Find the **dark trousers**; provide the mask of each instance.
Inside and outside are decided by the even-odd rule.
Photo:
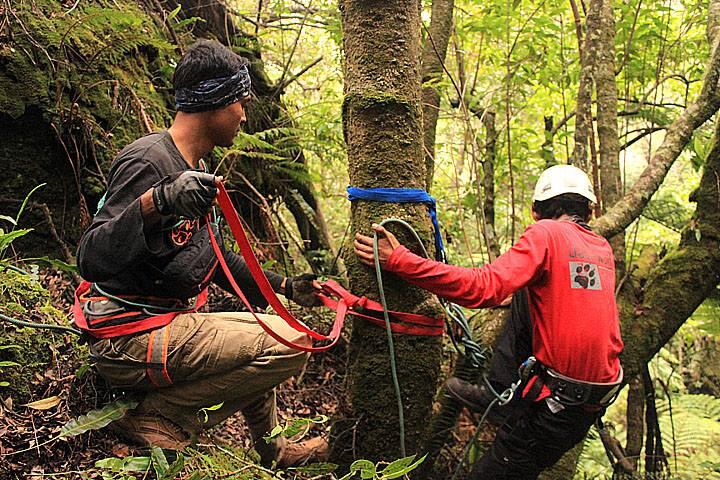
[[[587,412],[582,406],[567,407],[556,413],[551,412],[545,401],[531,402],[520,400],[516,397],[513,412],[497,433],[493,445],[475,465],[468,478],[475,480],[535,480],[544,469],[556,463],[563,455],[583,439],[601,412]],[[515,294],[511,307],[511,315],[502,332],[494,352],[489,374],[489,378],[496,388],[504,389],[519,378],[517,370],[520,364],[532,354],[532,329],[527,299],[527,292],[523,290]]]

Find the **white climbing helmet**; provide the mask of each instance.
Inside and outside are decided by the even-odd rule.
[[[597,199],[594,193],[592,184],[587,174],[577,167],[570,165],[555,165],[542,172],[536,184],[532,200],[535,201],[543,201],[562,194],[573,193],[580,195],[594,203],[597,203]]]

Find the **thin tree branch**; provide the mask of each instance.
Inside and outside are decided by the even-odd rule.
[[[292,83],[305,73],[310,69],[322,61],[323,57],[319,57],[303,68],[298,72],[292,75],[288,78],[281,84],[278,84],[273,95],[274,96],[280,93]]]

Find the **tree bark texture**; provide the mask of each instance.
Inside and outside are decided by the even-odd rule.
[[[565,453],[555,465],[543,471],[539,477],[539,480],[565,480],[572,479],[577,468],[580,456],[584,447],[584,442],[581,442]]]
[[[422,80],[423,130],[424,152],[426,171],[426,191],[431,191],[434,173],[435,147],[436,129],[440,105],[440,94],[437,84],[441,79],[444,71],[443,66],[453,25],[454,0],[433,0],[432,4],[431,21],[428,33],[423,46],[422,59]]]
[[[586,26],[587,32],[583,41],[580,53],[581,66],[577,102],[575,123],[574,146],[572,156],[569,163],[589,173],[592,165],[595,160],[590,154],[590,142],[594,142],[592,111],[592,95],[594,80],[594,72],[598,51],[600,47],[600,24],[599,9],[590,7],[586,19]]]
[[[497,241],[495,226],[495,163],[497,156],[497,140],[498,136],[496,126],[496,115],[493,111],[488,111],[482,116],[486,134],[485,153],[482,165],[483,173],[483,189],[484,197],[482,200],[482,204],[484,220],[484,233],[487,238],[487,244],[489,257],[492,261],[500,255],[500,248]]]
[[[554,120],[553,116],[544,116],[544,141],[541,147],[541,155],[545,163],[545,169],[557,164],[557,161],[554,154],[553,142],[554,136]]]
[[[594,75],[597,95],[597,126],[599,149],[599,160],[603,207],[611,206],[620,198],[622,190],[619,162],[619,152],[620,146],[618,137],[617,114],[618,95],[615,74],[615,25],[611,0],[594,0],[590,5],[590,11],[589,16],[597,9],[599,33],[591,33],[588,25],[588,35],[599,35],[599,49],[597,55]]]
[[[380,3],[367,0],[346,0],[340,5],[344,35],[345,73],[343,123],[348,152],[350,185],[364,188],[380,187],[425,188],[426,170],[423,157],[420,57],[420,3],[415,0],[390,0]],[[398,458],[401,454],[396,400],[391,378],[387,339],[384,330],[366,322],[355,321],[351,337],[348,377],[351,402],[348,421],[336,424],[335,459],[346,464],[357,455],[373,460]],[[437,385],[442,351],[442,338],[394,335],[398,371],[404,406],[407,453],[421,453]],[[432,230],[426,206],[414,204],[393,204],[359,201],[352,205],[352,233],[371,234],[371,224],[389,217],[398,217],[410,222],[418,231],[426,245],[432,246]],[[384,275],[385,291],[390,309],[439,316],[440,312],[438,301],[427,292],[409,286],[390,275]],[[352,292],[378,299],[374,270],[361,265],[351,251],[346,258]],[[396,230],[403,242],[413,246],[405,232]]]
[[[629,461],[633,468],[633,471],[637,471],[640,454],[642,450],[644,434],[645,402],[645,393],[642,380],[638,375],[629,382],[627,402],[627,430],[625,452],[626,457]],[[651,392],[648,394],[655,394]]]
[[[590,3],[588,18],[597,16],[599,20],[597,24],[598,32],[591,32],[591,24],[588,25],[588,37],[596,35],[599,39],[594,74],[597,98],[597,128],[599,149],[599,158],[600,198],[602,211],[613,205],[622,197],[622,181],[619,162],[620,145],[618,136],[617,115],[618,98],[615,71],[615,24],[612,0],[595,0]],[[617,277],[622,279],[625,269],[625,240],[623,232],[610,239],[615,258]],[[596,192],[599,186],[595,185]]]

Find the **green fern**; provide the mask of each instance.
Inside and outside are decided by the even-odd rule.
[[[714,468],[720,455],[720,399],[704,394],[676,394],[671,394],[671,402],[664,398],[657,398],[657,410],[665,451],[669,458],[670,471],[678,478],[698,478],[720,480],[720,473]],[[612,478],[612,470],[605,455],[604,449],[596,433],[591,431],[581,457],[575,479],[591,478],[608,479]],[[625,439],[624,420],[626,400],[625,394],[613,406],[606,416],[617,427],[616,438],[624,443]],[[641,453],[641,472],[642,468],[643,453]],[[670,413],[672,404],[672,417]]]

